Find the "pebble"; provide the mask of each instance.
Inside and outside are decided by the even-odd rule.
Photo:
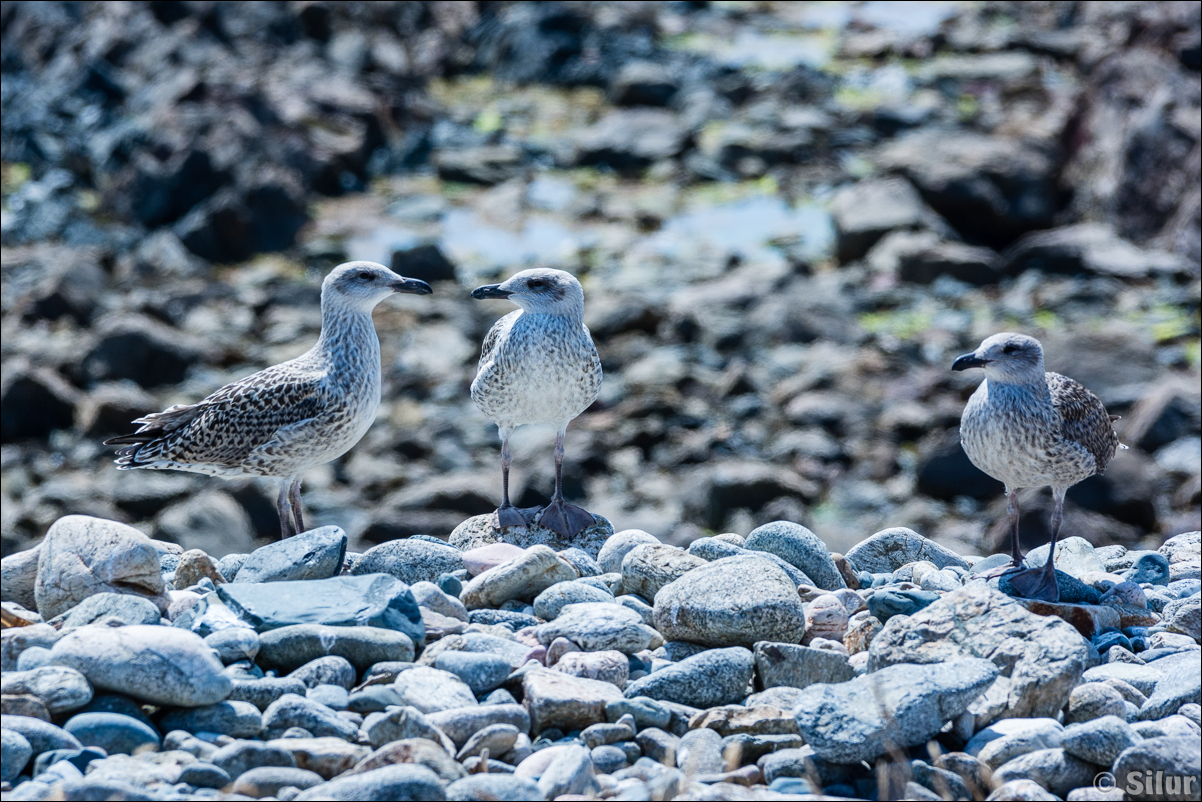
[[[643,544],[656,544],[660,542],[656,537],[644,531],[636,529],[627,529],[616,533],[605,541],[597,556],[597,563],[602,573],[620,573],[622,569],[622,563],[627,553],[637,546]]]
[[[16,731],[6,727],[0,730],[0,781],[10,783],[20,775],[33,755],[33,749],[29,742],[23,735]]]
[[[102,592],[136,595],[149,599],[161,610],[166,610],[168,602],[160,569],[159,552],[148,537],[133,527],[113,521],[82,515],[68,515],[57,520],[51,525],[38,548],[37,578],[35,589],[37,611],[46,619],[66,612],[89,597]]]
[[[393,684],[405,704],[410,705],[425,713],[431,713],[476,705],[477,701],[471,688],[455,674],[445,670],[424,666],[417,666],[399,674]]]
[[[333,577],[341,571],[347,548],[347,535],[339,526],[326,526],[301,533],[287,539],[268,544],[250,553],[237,569],[236,583],[259,583],[283,581],[322,579]]]
[[[399,764],[339,777],[301,792],[295,799],[301,802],[308,800],[331,800],[351,802],[358,800],[365,802],[385,802],[389,800],[437,800],[444,799],[443,783],[435,773],[425,766],[405,764]]]
[[[624,692],[627,698],[644,696],[699,708],[705,708],[737,702],[743,698],[754,671],[754,658],[752,652],[741,646],[707,650],[629,683]]]
[[[70,609],[54,622],[65,635],[68,631],[111,617],[116,619],[127,625],[142,624],[157,625],[162,617],[160,609],[157,605],[144,597],[120,593],[102,592],[88,597]]]
[[[286,694],[270,704],[262,715],[262,726],[265,739],[278,738],[290,727],[300,727],[316,737],[337,737],[353,741],[359,729],[352,723],[325,706],[301,696],[293,694]]]
[[[1143,780],[1140,788],[1123,786],[1129,799],[1152,799],[1181,798],[1188,792],[1196,798],[1202,786],[1202,756],[1199,751],[1196,732],[1192,737],[1177,737],[1173,736],[1148,738],[1127,748],[1116,758],[1112,770],[1116,777]],[[1188,781],[1192,781],[1188,788],[1183,784]],[[1176,787],[1167,784],[1174,781]]]
[[[1066,726],[1060,736],[1060,746],[1066,753],[1096,765],[1111,766],[1122,751],[1143,738],[1135,733],[1121,716],[1102,716],[1089,721]]]
[[[630,661],[626,655],[617,650],[568,652],[553,664],[553,669],[569,675],[604,681],[621,689],[625,688],[630,675]]]
[[[920,561],[927,561],[939,568],[954,566],[967,569],[969,565],[961,557],[950,550],[905,527],[896,527],[880,531],[854,545],[845,555],[857,571],[868,571],[874,573],[890,573],[907,564]]]
[[[832,594],[822,594],[805,605],[804,618],[805,633],[801,643],[808,644],[819,638],[841,643],[845,635],[849,616],[845,604],[837,597]]]
[[[446,789],[446,799],[451,800],[462,800],[466,802],[520,802],[541,798],[541,792],[536,782],[528,778],[489,773],[473,775],[451,783]]]
[[[53,717],[82,708],[93,699],[93,690],[84,675],[74,669],[52,665],[45,665],[34,669],[5,672],[0,679],[0,693],[8,695],[29,695],[37,698]]]
[[[374,664],[385,661],[413,662],[415,654],[414,642],[403,632],[371,626],[329,626],[314,624],[300,624],[278,628],[260,635],[259,663],[265,667],[290,672],[310,661],[328,655],[343,656],[360,674]]]
[[[652,603],[660,589],[691,571],[707,564],[706,560],[690,554],[674,546],[656,543],[640,543],[626,552],[621,564],[622,581],[621,586],[623,594],[634,594]]]
[[[1003,784],[1012,780],[1027,779],[1062,798],[1072,789],[1090,785],[1097,773],[1097,767],[1071,755],[1059,748],[1050,748],[1019,755],[994,770],[994,778]]]
[[[555,619],[564,607],[572,604],[592,602],[604,603],[614,601],[614,595],[608,591],[581,581],[560,582],[546,589],[535,598],[533,603],[534,615],[546,621]]]
[[[275,745],[251,740],[238,740],[220,748],[209,757],[210,762],[224,771],[231,777],[236,778],[248,770],[265,766],[284,767],[296,767],[297,763],[290,752]]]
[[[511,724],[524,733],[531,734],[531,715],[523,705],[515,704],[498,704],[496,705],[481,705],[444,711],[430,715],[427,720],[450,738],[457,748],[461,748],[474,733],[492,724],[503,723]]]
[[[498,655],[463,651],[444,651],[437,656],[435,663],[436,668],[453,674],[459,678],[477,698],[500,687],[512,671],[512,667],[506,659]]]
[[[306,691],[306,685],[299,680],[289,677],[263,677],[255,679],[234,681],[229,698],[230,701],[243,701],[251,704],[261,711],[266,709],[272,702],[286,694],[304,695]]]
[[[550,728],[556,728],[565,731],[582,729],[592,724],[607,722],[606,707],[608,701],[622,698],[622,691],[610,683],[566,674],[548,669],[537,668],[526,673],[522,679],[524,706],[529,712],[531,733],[536,734]]]
[[[471,580],[464,588],[461,599],[468,610],[499,608],[504,602],[516,599],[526,601],[533,600],[538,594],[557,583],[577,579],[576,571],[567,563],[559,558],[551,548],[543,545],[535,545],[525,550],[521,556],[485,571]]]
[[[437,729],[420,710],[411,706],[402,705],[389,707],[382,711],[370,713],[365,718],[361,729],[374,748],[380,748],[393,741],[416,738],[425,738],[438,743],[442,743],[442,738]]]
[[[183,767],[178,778],[178,782],[200,788],[220,789],[230,784],[231,780],[229,774],[220,768],[210,763],[203,761],[190,764]]]
[[[655,645],[659,646],[660,637],[657,631],[643,623],[642,615],[627,607],[610,601],[572,604],[564,607],[554,621],[550,621],[535,628],[534,634],[539,643],[548,646],[558,638],[565,638],[587,651],[617,650],[627,654],[633,654]]]
[[[368,747],[332,737],[298,738],[279,739],[271,741],[267,746],[283,750],[291,755],[296,766],[316,773],[325,779],[331,779],[351,769],[367,757],[371,751]]]
[[[335,685],[348,690],[356,685],[358,674],[352,664],[344,658],[336,655],[329,655],[322,657],[314,658],[289,673],[288,678],[297,680],[304,684],[306,688],[314,688],[320,685]]]
[[[789,521],[777,521],[755,528],[747,537],[744,548],[773,553],[789,562],[813,580],[816,587],[825,590],[836,590],[846,586],[827,547],[818,536],[805,527]]]
[[[219,568],[218,563],[202,550],[194,549],[183,552],[178,557],[178,561],[174,569],[173,586],[180,590],[198,585],[206,579],[210,585],[222,584],[226,581]]]
[[[759,642],[755,646],[756,677],[761,688],[765,689],[781,686],[786,686],[800,689],[816,683],[839,683],[851,680],[856,674],[845,657],[828,651],[795,644],[767,642]]]
[[[189,732],[206,732],[229,736],[235,738],[254,738],[260,735],[263,725],[263,718],[257,706],[245,701],[226,701],[211,705],[193,708],[182,708],[166,712],[159,723],[165,731],[182,730]]]
[[[654,606],[656,627],[666,639],[687,641],[713,647],[741,646],[750,648],[760,641],[798,641],[805,627],[805,611],[794,584],[785,573],[769,560],[749,554],[720,559],[700,566],[661,588],[655,596]],[[841,612],[844,607],[836,600]]]
[[[64,725],[64,729],[73,736],[85,747],[99,747],[109,754],[132,754],[142,749],[148,748],[154,750],[160,746],[160,736],[154,729],[135,718],[115,713],[81,713],[70,718]]]
[[[803,690],[795,715],[799,732],[821,758],[838,762],[870,761],[895,746],[912,746],[924,742],[940,731],[944,724],[960,715],[968,706],[997,677],[997,669],[988,661],[976,659],[959,659],[926,665],[891,666],[838,685],[813,685]]]
[[[1125,701],[1118,691],[1106,684],[1097,682],[1087,682],[1074,688],[1070,696],[1064,718],[1065,725],[1089,721],[1103,717],[1114,716],[1125,719]]]
[[[281,789],[288,787],[298,788],[302,790],[316,786],[324,782],[324,778],[313,772],[298,768],[265,766],[251,769],[241,774],[234,782],[230,789],[231,793],[244,795],[255,799],[278,796]]]
[[[420,581],[437,582],[442,574],[451,574],[465,567],[462,552],[445,544],[410,538],[399,540],[393,540],[374,547],[363,553],[351,571],[355,574],[369,574],[382,573],[391,575],[407,585],[412,585]]]
[[[55,663],[79,671],[94,688],[115,691],[152,704],[191,707],[213,704],[229,696],[233,684],[222,672],[222,664],[198,635],[172,627],[134,625],[119,628],[99,627],[84,627],[71,632],[56,643],[51,651]]]

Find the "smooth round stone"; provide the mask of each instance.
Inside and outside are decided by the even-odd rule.
[[[1161,554],[1154,552],[1142,554],[1131,567],[1123,572],[1122,576],[1128,581],[1137,584],[1150,584],[1166,586],[1170,583],[1170,566],[1168,558]]]
[[[404,700],[396,688],[390,685],[371,685],[348,695],[347,703],[348,709],[364,715],[385,710],[388,706],[399,706],[404,704]]]
[[[572,547],[558,551],[559,556],[570,564],[582,578],[599,576],[603,573],[595,559],[584,550],[576,547]]]
[[[320,685],[336,685],[348,690],[356,686],[357,674],[354,667],[349,661],[342,657],[331,655],[314,659],[301,666],[290,673],[287,677],[300,681],[310,688]]]
[[[65,613],[65,618],[58,629],[65,632],[78,627],[87,625],[105,618],[113,617],[129,625],[157,625],[161,617],[160,609],[157,605],[146,598],[122,593],[102,592],[85,599]]]
[[[0,691],[7,695],[30,695],[39,699],[51,715],[55,716],[84,707],[93,697],[92,688],[81,673],[73,669],[52,665],[48,665],[26,671],[6,672],[0,680]]]
[[[185,765],[181,770],[178,781],[199,788],[221,789],[231,782],[230,775],[220,768],[208,762],[198,761],[198,762]]]
[[[17,658],[16,671],[21,672],[30,671],[44,666],[51,665],[52,658],[52,654],[49,648],[37,646],[32,646],[22,651]]]
[[[560,582],[546,589],[535,598],[533,604],[535,616],[546,621],[555,619],[566,605],[578,603],[595,602],[610,602],[614,600],[613,593],[579,581]]]
[[[223,664],[227,665],[243,660],[254,660],[259,650],[259,634],[249,627],[229,627],[212,633],[204,638],[205,644],[217,652],[219,658]]]
[[[616,533],[608,538],[600,549],[597,558],[597,564],[603,573],[622,572],[622,562],[627,553],[635,547],[642,544],[657,544],[661,541],[645,531],[634,529],[628,529]]]
[[[0,732],[0,781],[11,782],[20,775],[33,755],[33,750],[28,740],[19,733],[5,727]]]
[[[627,763],[626,753],[620,748],[612,745],[602,745],[592,748],[591,753],[591,758],[596,772],[602,774],[610,774],[625,767]]]
[[[301,792],[296,798],[300,802],[307,800],[332,800],[336,802],[362,800],[366,802],[384,802],[388,800],[445,800],[443,784],[436,773],[422,765],[398,764],[340,777]]]
[[[268,544],[254,551],[242,562],[237,573],[236,582],[265,582],[322,579],[337,575],[341,571],[347,547],[347,534],[338,526],[325,526],[301,533],[287,539]]]
[[[938,568],[953,566],[967,568],[968,564],[958,555],[946,548],[905,527],[892,527],[876,533],[853,546],[846,554],[846,558],[860,571],[875,573],[891,573],[906,564],[921,561],[928,561]]]
[[[492,654],[460,651],[444,651],[437,656],[435,663],[436,668],[456,675],[466,684],[477,697],[484,695],[497,688],[502,684],[512,671],[509,661],[500,656]]]
[[[529,778],[503,774],[489,773],[472,775],[454,782],[446,787],[446,800],[461,800],[465,802],[519,802],[543,798],[536,782]]]
[[[159,734],[153,729],[135,718],[115,713],[82,713],[74,716],[66,722],[63,728],[85,746],[94,746],[103,749],[109,754],[131,754],[144,749],[157,750],[160,743]]]
[[[785,521],[777,521],[755,528],[747,537],[745,548],[773,553],[786,560],[812,579],[817,587],[824,590],[836,590],[846,586],[832,558],[829,550],[819,537],[807,528],[796,523]]]
[[[265,669],[292,671],[317,658],[330,655],[343,657],[360,673],[376,663],[387,661],[412,662],[415,652],[414,642],[404,633],[372,626],[331,626],[311,624],[302,624],[283,627],[261,634],[258,661]]]
[[[628,684],[623,694],[628,698],[644,696],[699,708],[707,708],[741,701],[754,671],[754,658],[752,652],[740,647],[707,650],[675,664],[667,666]]]
[[[305,695],[310,700],[336,711],[348,709],[349,701],[349,694],[346,688],[339,685],[325,684],[319,684],[308,689]]]
[[[940,597],[934,592],[922,590],[902,590],[891,588],[883,588],[875,591],[867,601],[868,609],[872,616],[884,623],[890,618],[896,615],[911,615],[937,601]]]
[[[463,554],[456,548],[443,543],[409,538],[401,540],[394,540],[371,548],[362,555],[351,571],[355,575],[378,573],[389,574],[410,585],[420,581],[437,581],[442,574],[448,574],[465,567]]]
[[[256,706],[248,702],[227,700],[213,705],[187,709],[178,709],[167,712],[161,720],[161,726],[166,730],[181,730],[193,733],[204,732],[230,736],[236,738],[253,738],[258,736],[262,728],[262,715]]]
[[[269,796],[277,796],[281,789],[290,786],[303,790],[311,788],[324,782],[323,778],[314,772],[299,768],[265,766],[248,770],[236,778],[231,789],[232,793],[241,794],[257,799]]]
[[[291,752],[276,746],[253,740],[240,740],[220,748],[209,757],[210,762],[224,771],[231,777],[236,778],[250,769],[266,766],[296,767],[297,763]]]
[[[353,741],[359,728],[329,708],[301,696],[288,694],[275,701],[263,712],[262,721],[265,738],[270,739],[278,736],[291,727],[298,727],[308,731],[315,737],[331,736]]]
[[[95,688],[119,692],[152,704],[189,707],[213,704],[228,697],[232,687],[230,679],[222,674],[222,665],[214,653],[197,634],[173,627],[136,625],[117,628],[99,627],[84,627],[67,634],[53,646],[52,653],[56,664],[72,668],[82,673]]]
[[[410,586],[410,590],[419,606],[447,617],[463,621],[468,621],[467,610],[457,596],[450,596],[433,583],[424,581]]]
[[[229,701],[244,701],[252,704],[261,711],[266,709],[272,702],[287,694],[305,695],[307,689],[303,682],[289,677],[264,677],[253,679],[234,681]]]
[[[452,573],[443,573],[438,576],[436,584],[441,590],[449,596],[459,598],[463,588],[462,582]]]
[[[474,577],[486,571],[521,557],[525,554],[525,549],[509,543],[493,543],[468,550],[463,553],[463,562],[468,572],[469,576]]]
[[[13,730],[18,733],[28,741],[35,756],[47,751],[62,749],[81,749],[82,745],[75,737],[61,728],[47,721],[27,716],[9,715],[0,715],[0,727]]]

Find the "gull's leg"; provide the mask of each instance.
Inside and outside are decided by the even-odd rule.
[[[281,483],[277,500],[277,509],[280,521],[281,529],[281,539],[285,539],[294,534],[293,525],[291,503],[289,497],[289,485],[286,479]]]
[[[1011,534],[1011,563],[991,570],[979,575],[987,579],[1003,575],[1020,569],[1023,565],[1023,557],[1020,546],[1019,537],[1019,522],[1020,512],[1015,489],[1006,485],[1008,521]]]
[[[512,458],[509,446],[509,438],[512,430],[503,426],[500,430],[502,446],[502,466],[503,496],[502,503],[495,513],[495,527],[499,529],[514,526],[526,526],[529,522],[522,512],[512,505],[509,496],[509,475]]]
[[[1054,558],[1056,545],[1062,521],[1063,505],[1067,488],[1053,487],[1054,505],[1051,520],[1051,536],[1048,559],[1045,565],[1036,568],[1024,570],[1014,575],[1011,580],[1011,585],[1025,597],[1056,603],[1059,599],[1059,590],[1055,575]]]
[[[564,454],[564,439],[566,432],[566,423],[557,433],[556,443],[554,455],[556,468],[556,482],[554,494],[551,502],[544,510],[539,524],[566,538],[571,538],[590,526],[594,525],[595,520],[591,513],[578,506],[566,503],[562,491],[562,465]]]
[[[306,531],[305,525],[303,519],[303,509],[300,496],[301,480],[298,476],[291,484],[289,490],[289,500],[294,518],[296,530],[297,534]]]

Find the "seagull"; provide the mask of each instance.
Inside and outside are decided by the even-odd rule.
[[[974,352],[957,357],[951,368],[956,371],[982,367],[986,377],[970,398],[962,415],[960,435],[964,450],[973,464],[1005,485],[1011,534],[1011,563],[1001,572],[1019,571],[1010,578],[1011,585],[1025,597],[1055,602],[1060,598],[1054,570],[1055,546],[1061,524],[1066,489],[1093,475],[1100,475],[1121,445],[1112,425],[1117,416],[1110,416],[1099,399],[1079,383],[1056,372],[1045,372],[1043,348],[1037,339],[1023,334],[1004,332],[986,338]],[[1022,570],[1023,562],[1018,533],[1019,513],[1016,491],[1021,488],[1051,486],[1054,500],[1049,557],[1044,566]]]
[[[486,335],[471,392],[472,401],[498,426],[502,447],[503,502],[494,515],[496,528],[531,524],[538,509],[519,510],[510,503],[508,485],[511,457],[508,440],[515,427],[525,424],[549,424],[557,427],[555,451],[556,483],[551,503],[544,508],[538,524],[569,539],[595,523],[594,516],[582,508],[565,502],[562,490],[562,467],[566,426],[592,404],[599,394],[603,374],[597,351],[583,319],[583,290],[575,277],[561,270],[541,268],[521,271],[502,283],[479,287],[470,293],[474,299],[506,299],[521,307],[498,320]]]
[[[323,281],[321,295],[322,327],[318,341],[307,353],[227,385],[194,405],[177,405],[132,421],[142,425],[133,433],[109,439],[104,444],[118,446],[117,469],[179,470],[227,478],[251,476],[278,478],[281,482],[277,502],[283,538],[305,531],[300,496],[301,479],[307,470],[342,456],[361,439],[375,419],[381,399],[381,348],[370,313],[377,304],[394,293],[431,294],[428,283],[403,277],[375,262],[357,261],[339,265]]]

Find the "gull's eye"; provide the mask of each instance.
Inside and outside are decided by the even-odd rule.
[[[373,280],[374,276],[371,272],[367,271],[362,271],[357,273],[355,277],[358,281],[369,281]]]
[[[1017,345],[1010,344],[1005,346],[1003,350],[1003,354],[1011,355],[1015,353],[1019,350]]]
[[[539,290],[543,289],[547,286],[545,281],[541,279],[535,279],[528,281],[527,285],[529,289],[535,290]]]

